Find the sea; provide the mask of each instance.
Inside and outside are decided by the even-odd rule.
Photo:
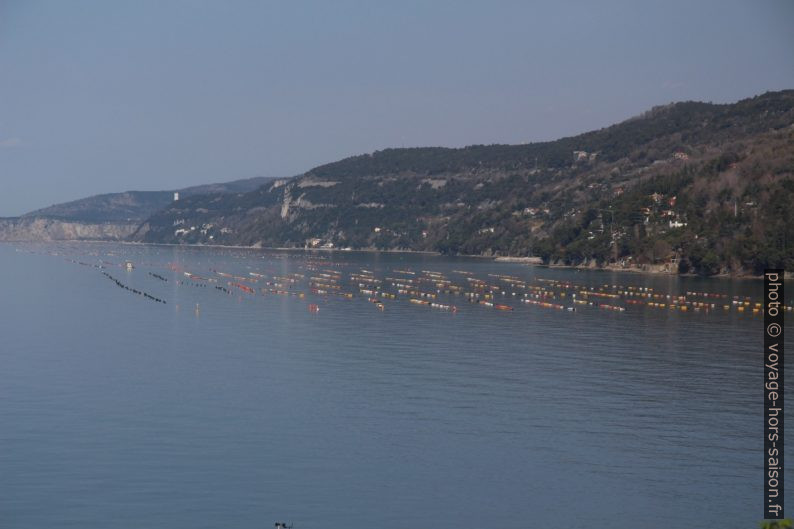
[[[716,279],[550,268],[482,259],[411,253],[324,252],[96,243],[5,244],[0,244],[0,527],[5,529],[208,528],[261,529],[282,521],[298,529],[509,528],[582,527],[619,529],[688,527],[751,528],[763,517],[763,316],[757,309],[764,285],[757,279]],[[794,284],[786,283],[790,306]]]

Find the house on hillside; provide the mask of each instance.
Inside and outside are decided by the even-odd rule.
[[[573,153],[573,159],[574,163],[583,162],[589,162],[591,163],[596,161],[598,153],[590,153],[586,151],[575,150]]]

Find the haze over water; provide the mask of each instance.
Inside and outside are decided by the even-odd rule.
[[[0,245],[0,526],[11,528],[270,527],[275,520],[294,521],[296,529],[331,528],[607,527],[622,529],[685,527],[700,519],[716,527],[754,527],[761,514],[762,316],[734,311],[684,312],[630,306],[622,313],[581,305],[575,313],[523,304],[509,294],[495,300],[516,307],[511,313],[468,304],[462,296],[439,296],[439,303],[455,303],[457,314],[387,298],[382,313],[348,278],[367,269],[380,279],[399,275],[394,270],[435,271],[465,285],[466,272],[494,284],[496,274],[593,284],[647,286],[666,294],[705,291],[760,298],[762,283],[537,268],[482,260],[409,254],[317,253],[91,244],[66,245]],[[307,280],[291,289],[308,295],[246,294],[210,270],[242,276],[304,274]],[[311,295],[306,284],[313,267],[338,271],[355,299]],[[118,287],[101,272],[105,271],[125,284],[168,301],[163,305]],[[215,284],[185,278],[183,271],[220,280]],[[125,259],[136,264],[132,272],[122,269]],[[106,260],[103,270],[70,261],[97,265]]]

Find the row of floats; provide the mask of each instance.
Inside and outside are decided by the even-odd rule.
[[[382,312],[390,302],[406,302],[410,305],[454,313],[460,309],[451,300],[456,297],[464,303],[498,311],[513,312],[516,305],[560,311],[574,312],[581,308],[592,308],[600,311],[623,312],[643,309],[681,312],[763,314],[763,303],[749,296],[730,295],[723,292],[688,290],[683,293],[667,293],[648,286],[612,284],[591,285],[548,278],[525,279],[510,275],[490,273],[479,277],[472,271],[456,269],[446,274],[438,271],[395,268],[379,274],[369,269],[355,268],[354,264],[312,259],[291,259],[289,264],[298,266],[300,273],[280,273],[276,270],[235,273],[209,268],[209,274],[186,270],[183,265],[170,263],[165,267],[176,275],[175,286],[214,287],[214,291],[228,295],[249,296],[288,296],[303,300],[308,297],[321,298],[327,302],[332,299],[364,299]],[[121,288],[156,302],[166,303],[162,298],[128,286],[117,278],[102,272]],[[73,263],[102,269],[125,266],[102,260],[97,264],[69,258]],[[163,283],[170,279],[150,270],[149,277]],[[316,313],[320,310],[319,302],[310,302],[308,311]],[[794,306],[790,300],[783,308],[788,312],[794,311]],[[162,265],[146,264],[154,268]],[[129,274],[134,267],[126,267]]]
[[[574,312],[579,308],[586,307],[604,311],[620,312],[642,308],[686,312],[731,311],[756,314],[763,312],[762,304],[747,296],[730,296],[726,293],[690,291],[680,294],[660,293],[652,287],[628,285],[608,284],[594,286],[543,278],[528,280],[501,274],[489,274],[484,278],[475,276],[472,272],[454,269],[452,279],[441,272],[428,270],[392,269],[389,273],[378,276],[372,270],[360,269],[346,273],[342,270],[327,268],[329,262],[303,264],[306,274],[293,273],[280,275],[251,272],[246,276],[211,269],[217,278],[203,278],[198,274],[182,271],[192,280],[218,281],[219,277],[227,280],[227,287],[246,294],[270,294],[296,296],[302,299],[309,295],[321,297],[327,300],[331,298],[353,299],[360,296],[382,311],[389,302],[402,299],[410,304],[455,313],[459,308],[447,298],[458,296],[466,303],[500,311],[513,311],[515,303],[538,308]],[[309,311],[318,312],[320,306],[312,302]],[[793,311],[794,307],[789,303],[784,310]],[[269,287],[256,289],[257,284]],[[514,304],[507,303],[507,299],[514,299]]]

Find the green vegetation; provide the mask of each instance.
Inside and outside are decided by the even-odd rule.
[[[522,145],[479,145],[459,149],[437,148],[389,149],[324,165],[281,184],[268,184],[253,192],[222,196],[213,194],[193,196],[152,216],[134,237],[143,241],[258,245],[430,250],[451,254],[538,256],[550,264],[641,267],[704,275],[757,273],[766,267],[794,267],[794,217],[789,206],[794,203],[794,90],[766,94],[726,106],[691,102],[658,107],[638,117],[604,129],[551,142]]]
[[[782,520],[765,520],[759,523],[760,529],[789,529],[794,525],[790,519],[784,519]]]
[[[225,183],[194,186],[173,191],[131,191],[98,195],[54,205],[28,213],[22,217],[29,218],[39,218],[92,223],[108,223],[119,222],[140,223],[172,203],[174,191],[179,192],[181,197],[212,193],[243,193],[254,190],[273,179],[265,177],[255,177]]]

